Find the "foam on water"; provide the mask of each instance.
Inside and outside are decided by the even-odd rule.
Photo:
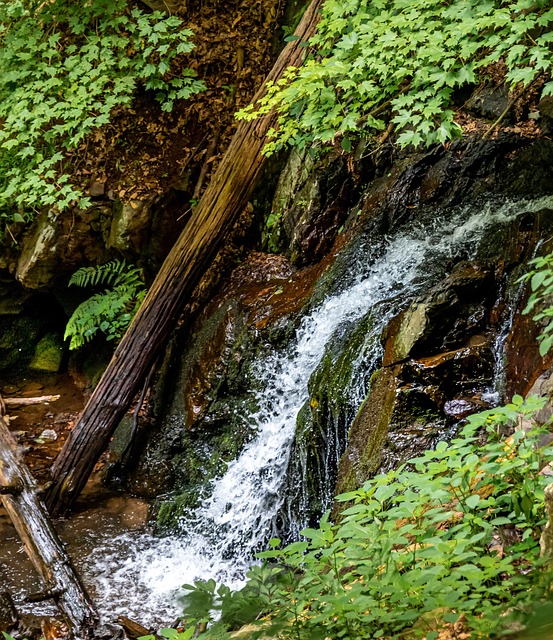
[[[255,373],[263,391],[257,393],[258,411],[249,418],[257,433],[237,459],[229,464],[225,474],[212,483],[210,495],[190,519],[181,523],[180,535],[159,539],[144,533],[98,539],[94,555],[85,561],[85,574],[106,619],[112,619],[120,613],[135,618],[145,624],[170,623],[179,614],[178,593],[182,584],[209,578],[239,586],[256,550],[275,532],[275,519],[285,500],[282,490],[289,461],[298,411],[309,397],[307,386],[310,377],[322,358],[326,344],[340,327],[363,317],[373,307],[389,299],[410,298],[423,288],[429,286],[437,275],[430,267],[431,263],[459,255],[470,255],[485,230],[512,220],[519,213],[553,206],[553,198],[498,205],[489,202],[479,210],[462,209],[447,220],[436,219],[426,226],[412,229],[386,241],[380,257],[371,264],[364,264],[362,255],[352,267],[353,284],[343,291],[334,294],[303,319],[292,345],[282,351],[276,351],[257,364]],[[374,331],[379,333],[398,308],[391,303],[376,321]],[[380,357],[378,340],[376,347],[364,358],[375,365]]]

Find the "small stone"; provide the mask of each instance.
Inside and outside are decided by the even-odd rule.
[[[89,192],[92,197],[96,197],[104,195],[105,191],[105,181],[96,181],[94,182],[93,182],[90,188]]]
[[[2,393],[6,395],[12,395],[16,394],[19,390],[17,386],[9,384],[2,387]]]
[[[43,440],[44,441],[56,441],[58,437],[58,436],[55,430],[51,429],[46,429],[40,434],[39,438]]]

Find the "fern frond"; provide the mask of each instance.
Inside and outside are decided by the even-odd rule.
[[[85,267],[78,270],[71,278],[70,283],[80,286],[95,286],[101,284],[111,284],[112,288],[108,289],[101,293],[97,293],[77,307],[67,323],[64,339],[70,339],[69,349],[75,349],[81,347],[93,338],[99,331],[105,334],[107,340],[119,340],[122,336],[131,322],[146,294],[146,290],[143,283],[141,270],[128,264],[123,261],[115,260],[98,267]]]
[[[97,286],[101,284],[113,284],[123,273],[131,273],[135,271],[140,275],[140,270],[136,268],[131,268],[129,272],[129,265],[124,261],[116,259],[102,265],[83,267],[77,270],[70,278],[69,285],[74,284],[81,287],[93,286]]]

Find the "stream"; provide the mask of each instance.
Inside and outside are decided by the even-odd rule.
[[[263,548],[269,537],[283,534],[278,529],[278,514],[289,509],[285,487],[290,463],[297,414],[309,397],[307,383],[325,353],[325,348],[337,333],[347,330],[373,309],[373,337],[355,364],[355,384],[344,391],[355,410],[364,398],[371,374],[378,366],[382,354],[379,336],[387,323],[407,302],[443,277],[448,264],[473,257],[486,234],[507,223],[521,213],[553,206],[553,197],[532,201],[510,202],[499,204],[490,201],[440,214],[378,242],[362,245],[348,265],[346,284],[337,285],[334,292],[304,317],[291,344],[284,349],[275,351],[256,365],[256,376],[263,391],[255,392],[258,410],[247,418],[256,434],[222,476],[213,482],[203,503],[189,519],[180,522],[180,533],[160,539],[139,528],[140,518],[133,522],[132,512],[143,508],[139,501],[124,501],[110,509],[83,513],[62,524],[62,536],[106,622],[124,614],[149,627],[171,624],[179,615],[179,593],[183,584],[210,577],[238,588],[243,583],[245,571],[252,562],[254,552]],[[0,552],[0,576],[5,578],[18,599],[30,588],[17,543],[6,532]],[[308,519],[300,514],[293,524],[293,533],[299,531]],[[332,503],[332,489],[329,485],[322,502],[327,509]],[[333,445],[344,449],[343,435]],[[126,521],[120,517],[125,508],[129,515]]]

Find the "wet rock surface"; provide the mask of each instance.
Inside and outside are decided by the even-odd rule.
[[[448,276],[414,301],[390,322],[383,333],[384,350],[383,367],[372,378],[369,392],[350,428],[347,448],[340,461],[336,493],[352,490],[378,472],[393,468],[455,432],[457,423],[466,416],[494,405],[501,400],[496,392],[499,350],[507,339],[507,398],[529,382],[520,376],[510,378],[514,369],[523,367],[535,377],[548,368],[549,358],[542,359],[537,352],[536,329],[533,334],[534,347],[530,348],[525,333],[512,326],[511,313],[519,320],[524,304],[523,287],[517,281],[536,245],[550,227],[550,211],[519,216],[506,230],[507,236],[516,238],[517,251],[507,242],[497,243],[494,232],[480,252],[487,261],[460,262],[454,265]],[[510,329],[505,337],[505,326]]]
[[[369,260],[386,233],[416,225],[432,225],[432,216],[448,216],[449,209],[465,202],[503,202],[506,195],[517,196],[540,195],[551,192],[553,145],[545,141],[530,141],[507,135],[492,142],[461,141],[413,158],[400,159],[385,173],[373,165],[360,167],[357,176],[329,172],[340,186],[346,185],[348,197],[340,201],[340,189],[327,191],[327,201],[339,202],[340,233],[329,233],[329,238],[336,239],[331,252],[319,264],[296,271],[299,265],[318,259],[317,249],[292,256],[295,265],[257,253],[236,270],[227,293],[220,294],[175,349],[164,370],[165,383],[158,388],[156,404],[167,408],[157,414],[154,430],[138,445],[139,466],[124,480],[133,491],[151,496],[163,491],[176,491],[180,497],[168,501],[161,511],[162,526],[170,527],[200,500],[207,480],[220,474],[254,434],[243,416],[255,410],[255,380],[251,379],[249,366],[266,348],[291,338],[301,310],[315,307],[332,291],[348,283],[351,258]],[[288,476],[297,477],[298,465],[309,465],[310,471],[302,476],[310,497],[295,506],[316,516],[324,506],[330,477],[333,483],[337,461],[344,450],[347,430],[353,421],[348,446],[338,471],[338,492],[352,487],[380,468],[389,468],[452,432],[460,419],[497,401],[490,392],[497,369],[497,346],[510,319],[511,308],[521,308],[521,288],[515,285],[540,238],[551,228],[549,210],[493,228],[472,257],[452,257],[448,264],[428,267],[444,274],[428,292],[409,303],[385,330],[383,368],[372,380],[368,396],[355,418],[358,400],[344,397],[344,385],[353,384],[351,364],[367,346],[369,318],[348,329],[324,357],[309,383],[310,398],[299,413],[297,438]],[[292,197],[282,204],[275,239],[298,248],[304,223],[310,228],[305,212]],[[306,203],[315,202],[320,185],[305,187],[312,178],[306,172],[296,175],[295,190],[304,194]],[[347,180],[363,181],[363,175],[369,180],[360,198]],[[299,493],[291,480],[286,491]],[[361,374],[368,380],[371,370]]]

